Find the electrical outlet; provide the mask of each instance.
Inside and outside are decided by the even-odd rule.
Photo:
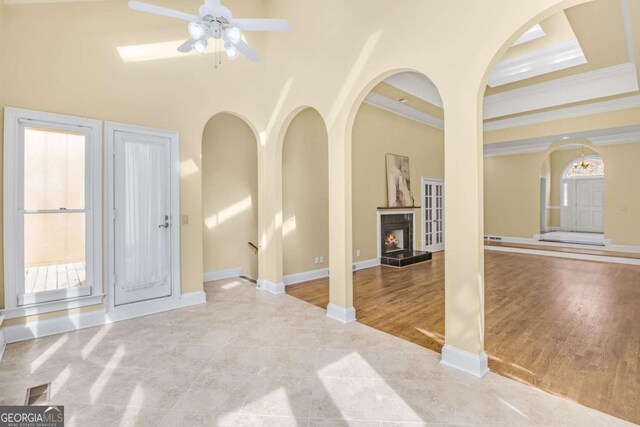
[[[360,257],[361,253],[360,249],[357,249],[356,253],[356,257]]]
[[[181,223],[184,225],[190,224],[189,223],[189,216],[187,215],[182,215]]]

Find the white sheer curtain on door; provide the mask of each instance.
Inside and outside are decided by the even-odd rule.
[[[169,176],[167,169],[167,151],[161,144],[128,142],[125,146],[125,187],[126,209],[125,231],[126,235],[125,279],[121,289],[128,291],[143,289],[166,283],[169,279],[170,267],[167,262],[167,255],[169,251],[169,229],[160,226],[168,222],[169,204],[168,184]]]

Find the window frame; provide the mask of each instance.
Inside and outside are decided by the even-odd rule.
[[[583,160],[591,161],[596,160],[602,161],[605,165],[605,173],[606,175],[606,164],[602,156],[598,155],[589,155],[587,156],[581,156],[576,158],[567,164],[564,169],[562,173],[561,178],[563,180],[588,179],[604,179],[605,175],[587,175],[579,176],[581,175],[568,176],[569,171],[572,169],[574,164],[579,162]]]
[[[103,291],[102,280],[102,124],[99,120],[28,110],[6,107],[4,129],[4,267],[4,287],[5,295],[4,308],[0,313],[9,318],[101,303]],[[26,214],[24,206],[24,127],[79,132],[85,133],[85,224],[86,284],[81,287],[62,290],[47,291],[31,294],[24,294],[24,218]]]

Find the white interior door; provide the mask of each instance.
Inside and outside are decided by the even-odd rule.
[[[604,180],[598,179],[586,179],[582,180],[576,180],[576,231],[581,232],[595,232],[602,233],[604,229],[604,214],[603,210],[604,198]]]
[[[436,180],[423,178],[422,183],[423,203],[422,207],[423,227],[423,250],[432,252],[436,252],[444,250],[444,182],[440,180]]]
[[[116,306],[158,298],[166,297],[172,295],[171,252],[171,138],[130,132],[116,131],[114,135],[114,200],[115,216],[114,257],[115,283],[114,302]]]

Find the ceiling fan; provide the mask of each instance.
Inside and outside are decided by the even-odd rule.
[[[212,38],[222,43],[228,58],[232,60],[237,58],[241,53],[254,62],[260,61],[260,57],[242,38],[242,31],[268,31],[273,32],[286,31],[290,28],[288,21],[284,19],[234,19],[230,10],[221,4],[219,0],[205,0],[204,4],[199,8],[199,16],[167,8],[138,1],[130,1],[129,6],[135,10],[189,21],[188,30],[190,38],[178,47],[178,51],[185,53],[193,50],[199,55],[203,55],[208,44],[208,40]]]

